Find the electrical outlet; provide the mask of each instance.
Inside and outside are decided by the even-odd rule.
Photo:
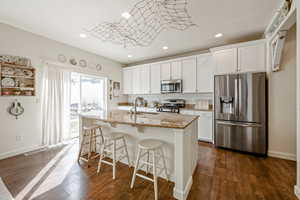
[[[21,141],[22,139],[23,138],[19,135],[17,136],[16,137],[16,141]]]

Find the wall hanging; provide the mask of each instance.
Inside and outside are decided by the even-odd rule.
[[[91,28],[86,30],[90,35],[95,37],[103,41],[108,41],[116,44],[123,45],[125,48],[129,46],[149,46],[154,40],[162,30],[167,29],[184,30],[196,25],[192,22],[191,17],[188,13],[187,8],[187,0],[142,0],[135,4],[133,8],[128,14],[126,18],[122,18],[119,22],[104,22],[97,25]]]
[[[18,117],[24,113],[24,109],[20,102],[17,101],[19,100],[15,100],[8,109],[9,114],[13,116],[17,119],[18,119]]]

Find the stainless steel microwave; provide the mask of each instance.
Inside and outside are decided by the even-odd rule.
[[[182,93],[182,80],[178,79],[176,80],[165,80],[161,81],[161,92],[162,94],[171,93]]]

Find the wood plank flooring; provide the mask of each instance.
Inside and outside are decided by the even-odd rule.
[[[96,173],[97,162],[93,162],[89,168],[84,164],[80,167],[76,161],[76,157],[78,150],[78,144],[74,144],[55,149],[50,151],[42,152],[29,156],[18,156],[0,161],[0,176],[16,200],[30,199],[43,200],[122,200],[149,200],[154,200],[153,184],[144,180],[137,178],[134,190],[130,188],[130,182],[133,169],[129,169],[126,165],[118,164],[116,181],[112,179],[111,167],[104,165],[99,176]],[[221,149],[216,149],[212,145],[204,143],[199,143],[199,156],[198,165],[193,178],[193,186],[187,199],[192,200],[291,200],[297,199],[294,195],[293,188],[296,183],[296,162],[272,158],[262,158]],[[174,184],[161,179],[159,179],[159,199],[164,200],[174,199],[172,193]]]

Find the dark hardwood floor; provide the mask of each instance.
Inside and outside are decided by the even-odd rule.
[[[85,165],[79,166],[76,161],[77,149],[77,144],[73,144],[49,151],[37,153],[30,156],[18,156],[0,161],[0,176],[16,200],[30,199],[43,200],[100,200],[110,199],[123,200],[130,199],[139,200],[154,199],[153,184],[138,177],[134,189],[130,190],[130,181],[133,170],[122,164],[118,164],[117,175],[117,179],[112,181],[111,167],[104,165],[102,172],[99,176],[96,173],[96,161],[89,168]],[[296,162],[272,158],[260,158],[253,156],[216,148],[209,144],[203,143],[199,143],[199,156],[198,165],[193,178],[194,183],[190,192],[188,199],[193,200],[282,200],[297,199],[294,195],[293,188],[296,182]],[[172,196],[173,183],[159,179],[159,199],[174,199]]]

